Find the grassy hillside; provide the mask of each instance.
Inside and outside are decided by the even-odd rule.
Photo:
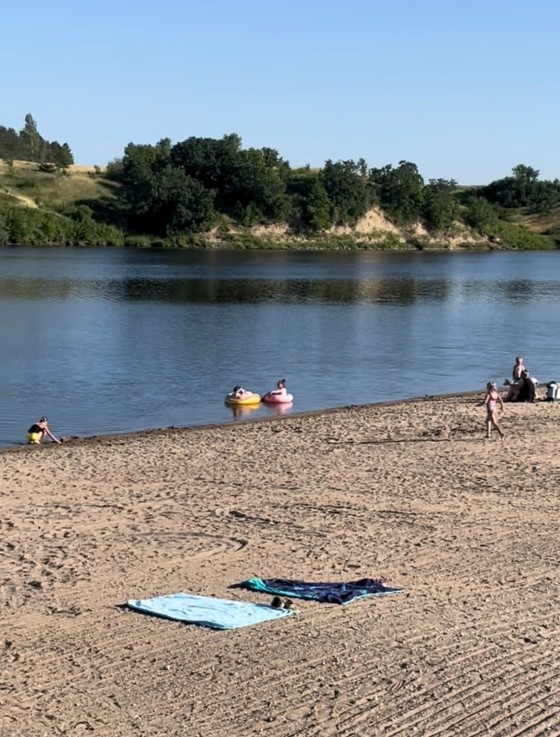
[[[102,173],[96,173],[93,167],[70,167],[67,172],[41,172],[37,164],[29,162],[15,162],[11,166],[0,159],[0,194],[3,203],[37,208],[62,212],[66,209],[80,205],[87,205],[96,213],[105,210],[115,213],[122,210],[122,204],[118,196],[119,185],[105,178]]]
[[[126,220],[122,201],[118,195],[119,187],[96,172],[83,170],[46,172],[40,170],[37,164],[26,162],[14,162],[10,164],[0,160],[0,243],[43,245],[57,244],[64,245],[84,244],[99,245],[124,245],[124,236],[119,227],[125,225]]]
[[[560,205],[553,208],[550,212],[544,213],[532,213],[524,209],[515,210],[508,218],[508,221],[516,224],[520,224],[537,233],[553,236],[556,240],[560,240]]]

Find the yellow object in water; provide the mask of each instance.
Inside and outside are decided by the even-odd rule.
[[[236,397],[232,392],[226,396],[225,401],[227,404],[234,405],[255,405],[260,403],[261,399],[260,395],[255,393],[249,393],[242,397]]]

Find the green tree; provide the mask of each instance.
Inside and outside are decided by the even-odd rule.
[[[269,222],[284,218],[289,208],[286,188],[290,170],[288,165],[273,148],[242,149],[240,136],[229,134],[220,139],[192,137],[176,144],[171,151],[171,161],[174,166],[183,170],[185,174],[197,180],[207,189],[215,192],[215,206],[218,211],[230,215],[246,225],[259,221]]]
[[[165,234],[187,232],[195,232],[207,229],[210,225],[214,216],[213,193],[206,189],[202,184],[179,169],[170,165],[156,176],[154,206],[152,213],[159,226],[160,232]]]
[[[140,145],[131,143],[126,146],[122,162],[122,171],[121,180],[124,185],[124,196],[130,208],[131,221],[132,225],[139,225],[144,219],[147,223],[154,200],[154,192],[156,185],[156,175],[170,165],[170,139],[162,139],[157,145]]]
[[[113,226],[96,222],[93,218],[93,212],[88,206],[80,205],[69,213],[71,220],[68,238],[73,243],[83,243],[89,245],[104,245],[119,246],[124,244],[124,238],[122,232]]]
[[[155,145],[137,144],[129,143],[125,148],[124,155],[122,160],[123,178],[124,182],[133,187],[144,184],[146,180],[150,180],[157,172],[162,170],[171,163],[171,141],[166,138],[161,140]]]
[[[519,164],[512,168],[512,172],[513,176],[517,181],[530,184],[536,182],[538,179],[540,174],[539,170],[533,168],[533,167],[522,164]]]
[[[164,235],[171,233],[188,232],[204,229],[211,223],[214,214],[213,199],[214,195],[202,183],[186,173],[184,169],[172,163],[173,157],[169,139],[162,139],[156,146],[129,144],[125,149],[125,154],[122,161],[122,179],[125,184],[125,196],[129,204],[131,225],[143,232]]]
[[[483,197],[477,196],[470,196],[466,202],[466,210],[464,216],[465,223],[470,226],[483,233],[497,222],[497,214],[491,203]]]
[[[58,168],[64,170],[74,163],[74,159],[68,143],[61,144],[55,141],[49,144],[48,160],[53,162]]]
[[[3,126],[0,126],[0,158],[10,161],[22,158],[22,143],[16,131],[12,128],[7,128]]]
[[[331,225],[330,214],[331,216],[331,203],[321,177],[315,177],[312,181],[308,194],[304,201],[303,214],[303,218],[305,223],[312,232],[320,232],[329,229]]]
[[[228,134],[219,139],[191,137],[173,146],[171,153],[171,164],[183,170],[185,174],[199,181],[206,189],[215,191],[215,207],[221,212],[227,212],[237,206],[236,186],[234,180],[237,170],[242,163],[241,138],[236,134]]]
[[[141,191],[136,191],[132,209],[133,222],[144,232],[162,235],[184,232],[193,232],[206,229],[210,224],[214,215],[213,202],[213,194],[199,182],[180,169],[169,164],[164,169],[155,172],[149,179],[144,182]]]
[[[285,219],[289,209],[289,203],[286,193],[286,180],[282,166],[275,163],[275,159],[271,154],[272,150],[248,149],[240,152],[237,166],[229,178],[228,198],[227,211],[245,225],[251,225],[257,222],[274,222]]]
[[[398,167],[394,168],[390,165],[371,169],[369,178],[372,189],[380,205],[397,224],[405,226],[415,222],[422,216],[424,203],[424,181],[415,163],[400,160]]]
[[[439,231],[443,231],[447,229],[452,225],[458,214],[458,204],[454,195],[454,191],[457,185],[456,180],[434,179],[430,179],[429,184],[424,187],[423,200],[423,216],[428,227]]]
[[[8,236],[8,241],[10,244],[35,245],[33,223],[30,217],[27,216],[27,210],[24,208],[13,208],[8,214],[7,224]]]
[[[26,160],[33,161],[39,161],[43,149],[44,141],[38,132],[37,125],[32,115],[29,112],[25,117],[25,123],[24,127],[20,132],[20,141],[21,141]]]
[[[539,183],[539,186],[533,197],[532,208],[539,213],[550,213],[553,209],[560,201],[560,181],[556,179],[553,181],[544,181]]]
[[[331,205],[331,220],[334,224],[347,225],[353,225],[366,213],[372,201],[369,190],[367,177],[363,175],[363,167],[360,162],[356,163],[352,160],[334,162],[328,159],[322,171],[323,185]]]
[[[116,157],[107,163],[105,174],[107,178],[117,182],[123,181],[124,177],[124,165],[122,157]]]
[[[491,202],[505,208],[511,208],[528,207],[541,212],[546,212],[560,202],[560,187],[557,181],[553,182],[546,180],[542,181],[538,178],[540,173],[537,169],[523,164],[519,164],[512,169],[512,175],[489,183],[481,192],[483,196]]]

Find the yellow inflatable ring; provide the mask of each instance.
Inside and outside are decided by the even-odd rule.
[[[231,393],[226,396],[225,401],[227,404],[234,405],[254,405],[260,403],[261,399],[260,395],[255,393],[248,394],[246,397],[240,398],[235,397],[233,393]]]

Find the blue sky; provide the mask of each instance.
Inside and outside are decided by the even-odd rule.
[[[293,165],[321,166],[326,159],[364,158],[373,167],[405,159],[416,163],[425,177],[455,178],[463,183],[483,183],[506,175],[518,162],[535,166],[545,178],[560,177],[560,2],[553,0],[236,0],[27,0],[2,8],[0,55],[2,78],[0,89],[0,124],[21,129],[26,112],[32,113],[44,138],[69,142],[77,163],[102,165],[121,154],[127,142],[153,143],[166,136],[177,142],[191,136],[221,137],[224,133],[238,132],[245,146],[274,147]]]

